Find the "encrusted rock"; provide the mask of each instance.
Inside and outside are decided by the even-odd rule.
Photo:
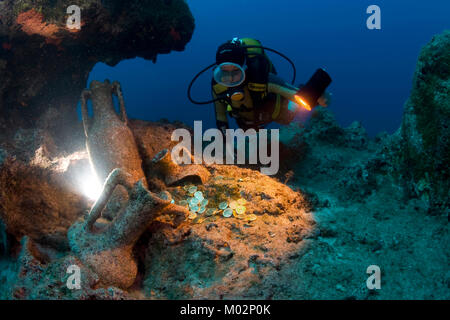
[[[149,230],[153,235],[148,241],[145,260],[146,270],[144,282],[145,295],[150,298],[159,299],[163,298],[178,299],[230,299],[246,297],[253,299],[269,298],[273,287],[264,280],[266,276],[275,275],[281,267],[289,264],[292,254],[300,255],[307,246],[307,241],[303,240],[314,228],[314,222],[311,215],[305,210],[308,205],[302,194],[298,193],[272,178],[263,175],[256,170],[244,169],[233,166],[220,165],[212,167],[215,176],[204,185],[198,187],[209,201],[208,207],[217,207],[220,202],[234,200],[245,197],[246,201],[247,214],[256,214],[256,219],[250,222],[236,217],[224,218],[221,213],[210,217],[200,214],[198,219],[192,220],[187,219],[181,223],[176,224],[167,221],[152,224]],[[187,196],[180,194],[182,188],[175,187],[167,189],[174,195],[176,203]],[[299,235],[292,242],[291,239],[297,231]]]
[[[15,284],[9,288],[8,299],[53,299],[104,300],[116,300],[133,299],[128,293],[116,287],[98,288],[99,279],[90,269],[84,266],[80,260],[71,255],[48,261],[42,261],[38,247],[30,238],[24,237],[21,242],[21,250],[17,261]],[[68,283],[72,281],[68,278],[75,275],[74,270],[79,271],[80,280],[79,284],[81,288],[68,288]]]
[[[99,61],[114,66],[122,60],[138,57],[155,61],[158,54],[171,52],[171,50],[182,51],[191,38],[194,28],[194,21],[187,4],[184,0],[161,1],[157,0],[133,0],[129,1],[111,0],[102,1],[94,0],[77,1],[65,0],[44,0],[40,1],[24,0],[18,1],[6,0],[0,2],[0,111],[4,117],[5,124],[12,128],[20,126],[35,126],[38,118],[51,106],[58,111],[57,118],[49,129],[55,135],[57,144],[68,147],[73,139],[74,131],[77,127],[77,115],[75,107],[81,91],[85,88],[89,73]],[[81,10],[81,29],[68,29],[67,24],[67,8],[72,5],[78,5]]]
[[[402,142],[399,157],[399,169],[410,195],[417,195],[428,199],[432,209],[446,208],[450,206],[450,89],[450,31],[446,31],[434,37],[429,44],[424,47],[421,52],[414,77],[413,87],[411,95],[405,106],[401,132]]]
[[[25,235],[37,241],[50,242],[54,241],[53,245],[63,245],[68,227],[81,216],[88,207],[88,203],[76,186],[77,180],[76,176],[79,171],[76,166],[81,165],[88,169],[88,164],[85,153],[78,153],[70,156],[53,159],[42,157],[38,153],[31,164],[9,157],[0,168],[0,215],[6,226],[7,231],[19,239]]]

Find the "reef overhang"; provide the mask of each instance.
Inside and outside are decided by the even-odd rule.
[[[44,124],[63,140],[73,133],[68,129],[76,125],[76,106],[81,90],[85,88],[89,73],[98,61],[113,66],[122,60],[138,57],[155,61],[158,54],[167,53],[171,51],[182,51],[190,40],[194,29],[194,19],[185,0],[164,1],[160,0],[127,1],[109,0],[89,0],[77,1],[59,0],[21,1],[8,0],[0,2],[0,123],[1,129],[33,126],[42,118],[52,118]],[[77,5],[80,10],[80,29],[70,29],[66,23],[70,16],[67,9],[72,5]]]

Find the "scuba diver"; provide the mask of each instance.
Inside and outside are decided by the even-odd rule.
[[[285,125],[290,123],[298,113],[301,107],[310,111],[318,105],[325,107],[329,105],[331,96],[326,90],[332,80],[328,74],[322,69],[318,69],[309,81],[303,86],[294,86],[296,71],[294,64],[290,59],[278,51],[262,46],[260,41],[249,38],[236,38],[219,46],[216,55],[216,62],[204,69],[193,78],[188,90],[188,97],[191,102],[199,105],[214,103],[217,128],[224,133],[229,127],[227,114],[235,119],[238,125],[242,130],[264,128],[267,124],[274,122]],[[193,100],[191,96],[191,87],[200,75],[214,67],[211,88],[213,100],[201,102]],[[294,73],[291,85],[277,76],[277,72],[265,51],[273,52],[283,57],[292,65]]]

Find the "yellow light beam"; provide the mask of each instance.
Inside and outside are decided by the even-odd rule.
[[[299,96],[297,95],[295,95],[295,99],[297,103],[298,104],[302,106],[309,111],[313,110],[312,109],[308,103]]]

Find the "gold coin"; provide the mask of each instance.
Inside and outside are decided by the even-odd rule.
[[[218,217],[216,216],[212,216],[207,218],[204,220],[208,223],[217,221]]]
[[[181,200],[179,203],[180,206],[187,207],[189,205],[187,201],[185,200]]]
[[[219,207],[220,210],[224,210],[228,207],[228,203],[225,201],[223,202],[221,202],[218,207]]]
[[[247,215],[246,219],[249,221],[255,221],[257,218],[258,217],[254,214],[251,214]]]
[[[197,190],[197,187],[195,186],[190,186],[188,190],[188,191],[190,194],[194,194]]]
[[[241,205],[237,207],[236,210],[237,214],[241,215],[245,213],[246,211],[246,207]]]
[[[204,218],[196,218],[194,221],[194,223],[199,224],[203,223],[205,220]]]
[[[235,218],[239,219],[243,219],[246,217],[243,215],[238,214],[235,212],[234,211],[233,215]]]
[[[233,209],[234,211],[238,205],[239,204],[235,201],[231,201],[229,204],[229,208]]]
[[[187,217],[191,220],[195,220],[193,219],[197,218],[197,214],[196,213],[192,213]]]
[[[225,209],[223,212],[223,216],[226,218],[228,218],[232,216],[233,214],[233,210],[229,208]]]
[[[237,203],[240,205],[244,206],[247,202],[244,198],[241,198],[237,200]]]

